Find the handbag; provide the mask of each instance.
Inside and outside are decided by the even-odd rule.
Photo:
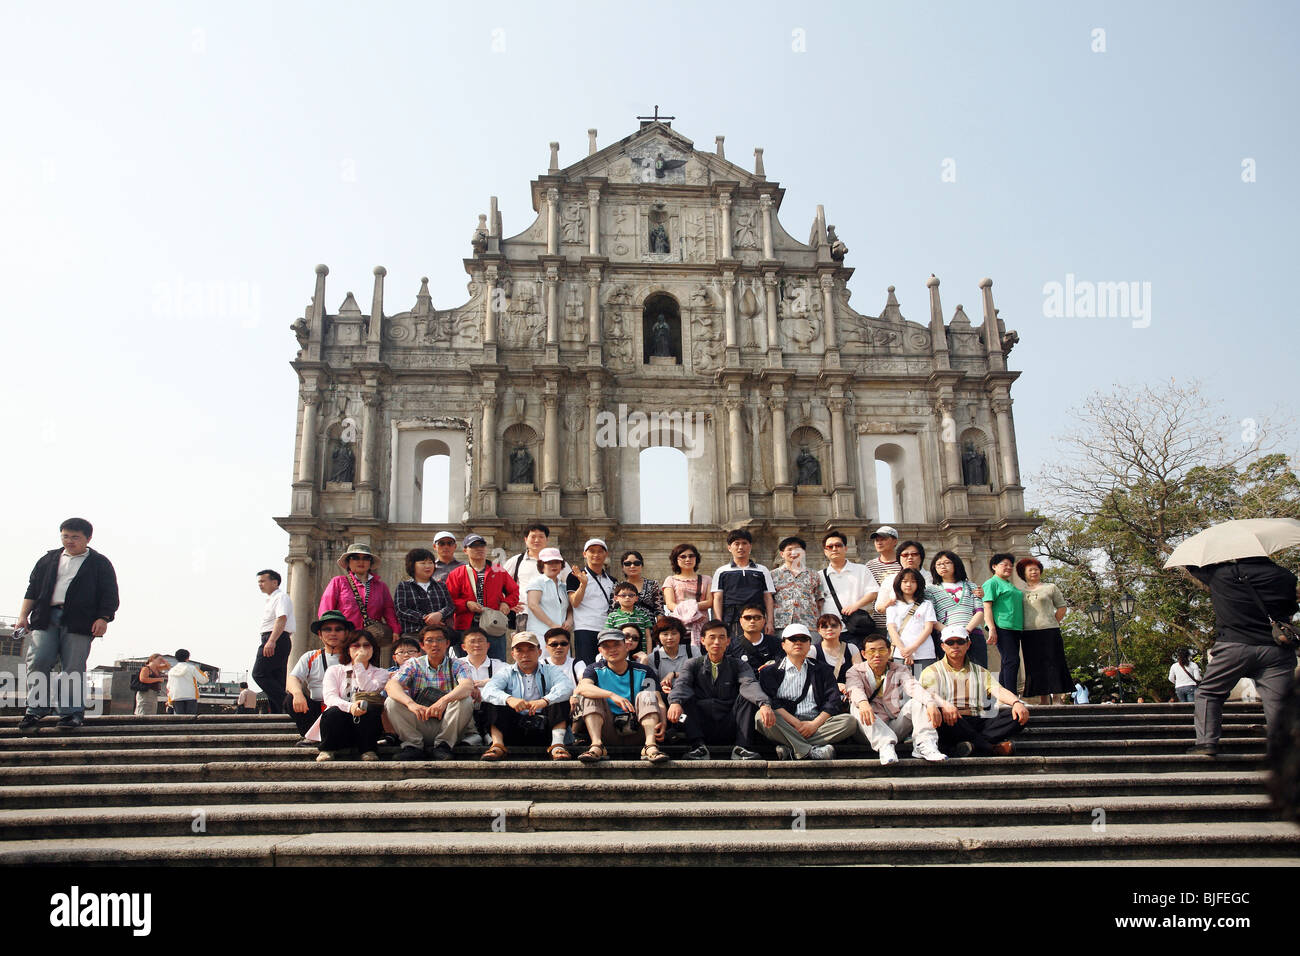
[[[364,600],[358,591],[354,577],[350,572],[347,576],[348,583],[363,619],[363,626],[362,631],[368,635],[378,649],[391,644],[394,634],[393,629],[385,622],[370,618],[368,614],[368,606],[369,584],[368,579],[365,585],[365,596]]]
[[[860,641],[875,631],[876,627],[875,622],[869,612],[860,609],[845,617],[841,602],[833,585],[830,580],[828,569],[823,569],[823,576],[838,612],[844,624],[845,631],[852,637]]]
[[[1272,618],[1248,578],[1238,568],[1237,575],[1238,580],[1246,585],[1259,609],[1271,626],[1271,634],[1275,643],[1281,647],[1293,650],[1300,647],[1300,630],[1288,622],[1281,622]]]

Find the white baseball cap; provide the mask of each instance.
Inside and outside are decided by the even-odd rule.
[[[454,542],[457,540],[455,535],[448,531],[443,530],[434,535],[433,542],[436,543],[443,539],[448,539]]]
[[[594,545],[598,545],[604,548],[608,551],[608,546],[604,540],[599,538],[591,538],[586,541],[583,548],[584,552]]]
[[[896,539],[900,536],[898,532],[893,526],[882,526],[869,536],[873,539],[880,537],[892,537]]]

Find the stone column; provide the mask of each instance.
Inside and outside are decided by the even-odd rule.
[[[605,516],[605,485],[603,475],[601,451],[595,440],[602,397],[600,384],[597,376],[592,376],[589,380],[587,399],[587,437],[588,441],[587,462],[588,474],[587,497],[588,509],[587,513],[589,518],[600,518]]]
[[[599,289],[601,278],[601,270],[597,268],[588,269],[588,274],[586,279],[588,291],[589,349],[593,346],[599,348],[602,341]]]
[[[496,297],[496,290],[499,273],[496,266],[489,266],[484,273],[484,291],[485,299],[483,325],[483,340],[485,345],[494,345],[497,340],[497,319],[494,308]]]
[[[496,394],[493,390],[487,392],[483,400],[482,409],[482,434],[480,438],[480,445],[482,456],[479,473],[480,489],[494,491],[498,489],[495,471],[497,456],[496,415]]]
[[[745,450],[743,441],[742,412],[742,402],[738,399],[728,399],[725,404],[728,414],[728,441],[729,485],[733,487],[742,486],[744,482],[744,464]]]
[[[784,396],[775,396],[768,401],[772,415],[774,477],[776,486],[785,486],[790,484],[788,441],[786,434],[786,401]]]
[[[728,349],[736,348],[737,344],[737,336],[734,295],[735,273],[726,269],[723,273],[724,294],[725,330],[725,344]]]
[[[304,383],[304,391],[299,399],[303,405],[302,431],[300,449],[298,478],[299,482],[310,482],[314,489],[317,483],[315,468],[317,449],[317,408],[320,397],[315,391],[315,383]]]
[[[363,411],[361,440],[358,444],[360,454],[357,465],[358,485],[369,486],[373,483],[374,446],[372,439],[376,429],[376,410],[381,400],[376,382],[368,381],[361,391],[361,395],[364,405]]]
[[[589,224],[589,254],[593,256],[599,255],[599,208],[600,190],[591,188],[588,192]]]
[[[773,246],[772,213],[772,200],[770,194],[760,194],[760,205],[762,213],[763,245],[763,254],[765,261],[774,259]]]
[[[833,478],[836,488],[847,486],[849,482],[844,430],[844,410],[847,403],[843,397],[833,397],[827,401],[831,414]]]
[[[547,243],[547,255],[556,255],[558,251],[558,215],[559,189],[551,188],[546,191],[547,209],[547,223],[546,227]]]
[[[723,194],[718,197],[721,210],[722,225],[721,229],[722,235],[721,258],[732,258],[732,237],[730,213],[731,201],[731,194]]]
[[[378,346],[382,340],[383,314],[383,282],[386,275],[386,269],[382,266],[376,266],[373,271],[375,277],[369,328],[368,333],[368,343],[372,346]],[[377,353],[374,360],[378,359]]]
[[[1009,397],[1002,396],[993,398],[992,405],[996,418],[999,448],[1002,468],[1003,485],[1020,486],[1017,458],[1014,443],[1014,428],[1011,409],[1012,405]]]
[[[549,489],[558,487],[559,458],[558,451],[559,436],[558,395],[549,391],[543,397],[545,409],[545,431],[543,445],[543,486]],[[553,384],[548,382],[548,387]]]
[[[764,274],[763,281],[765,289],[766,327],[766,349],[769,353],[780,350],[778,331],[777,298],[777,277],[775,272],[768,272]]]
[[[546,344],[550,346],[558,345],[559,339],[559,316],[557,296],[558,278],[558,269],[554,266],[548,266],[543,279],[545,286],[546,318],[547,323],[546,330]]]
[[[824,274],[820,276],[819,282],[823,298],[823,310],[825,347],[828,352],[838,349],[833,298],[833,276]]]
[[[293,604],[297,627],[292,637],[289,664],[290,668],[302,654],[307,652],[315,639],[310,630],[310,624],[316,617],[317,606],[315,591],[311,577],[312,561],[307,551],[307,540],[305,535],[291,535],[290,554],[287,557],[288,593]]]
[[[961,468],[955,421],[953,417],[953,406],[950,400],[941,399],[935,407],[940,419],[940,435],[946,478],[946,486],[960,485],[964,484]]]

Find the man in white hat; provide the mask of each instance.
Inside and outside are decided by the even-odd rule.
[[[595,663],[597,646],[596,636],[603,629],[611,606],[615,581],[605,570],[609,552],[604,539],[591,538],[584,545],[585,566],[573,565],[565,584],[574,610],[574,657],[589,665]]]
[[[507,745],[545,745],[552,760],[569,760],[572,756],[563,745],[570,714],[570,700],[575,688],[565,671],[541,660],[541,645],[537,634],[521,630],[510,641],[515,663],[499,668],[482,690],[483,709],[487,717],[492,743],[481,759],[488,761],[499,760],[507,754]]]
[[[776,718],[771,728],[759,720],[756,727],[763,735],[776,742],[778,759],[834,759],[834,742],[852,738],[858,731],[853,717],[843,712],[842,697],[833,670],[822,661],[808,657],[811,647],[811,633],[803,624],[790,624],[782,631],[783,660],[758,672],[759,685],[771,702]]]
[[[937,728],[941,750],[950,756],[1010,756],[1016,749],[1010,738],[1020,732],[1029,720],[1029,707],[1012,692],[1003,687],[989,671],[967,658],[970,642],[965,626],[955,624],[944,627],[941,637],[944,658],[926,668],[920,678],[922,687],[938,700],[926,707],[931,724]],[[1010,711],[1000,708],[999,704],[1009,707]]]
[[[445,586],[449,574],[458,567],[465,563],[454,558],[457,545],[457,540],[454,534],[446,530],[437,532],[433,539],[433,547],[436,554],[435,567],[433,578]]]
[[[899,532],[892,526],[881,526],[869,536],[878,555],[866,562],[867,569],[878,583],[877,601],[881,595],[891,591],[893,576],[901,570],[903,566],[897,557]],[[887,628],[886,616],[883,609],[877,610],[874,604],[867,607],[877,631],[885,632]]]

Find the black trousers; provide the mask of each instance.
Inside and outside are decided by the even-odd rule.
[[[321,717],[321,749],[327,751],[354,749],[364,752],[376,750],[376,742],[382,731],[381,717],[382,707],[372,704],[367,712],[358,718],[336,707],[329,707]]]
[[[322,714],[322,708],[323,702],[307,697],[307,713],[299,713],[292,709],[292,697],[288,696],[286,700],[286,712],[291,715],[297,727],[299,734],[304,736]]]
[[[552,737],[552,729],[557,725],[567,725],[570,715],[570,701],[566,699],[558,703],[551,704],[539,715],[541,727],[536,726],[537,721],[521,721],[521,715],[509,707],[484,703],[481,711],[488,713],[488,724],[501,730],[506,746],[550,746]]]
[[[283,713],[286,690],[287,663],[291,647],[291,635],[283,632],[277,640],[273,656],[267,659],[261,652],[270,636],[271,632],[263,632],[255,661],[251,671],[252,678],[266,694],[268,703],[268,711],[275,714]]]
[[[575,659],[582,661],[589,666],[595,662],[598,649],[596,638],[599,631],[593,630],[574,630],[573,635],[573,650]]]
[[[996,647],[1002,657],[998,678],[999,684],[1014,694],[1018,693],[1018,684],[1020,664],[1020,647],[1022,631],[997,627],[997,641]]]
[[[733,702],[720,699],[692,700],[681,703],[686,715],[685,732],[688,744],[692,747],[702,744],[737,746],[752,750],[752,744],[757,706],[739,694]]]
[[[942,722],[938,728],[939,747],[946,754],[950,754],[955,745],[962,741],[970,741],[975,755],[986,756],[993,754],[993,746],[1020,733],[1024,728],[1006,709],[989,718],[962,716],[952,725]],[[1001,646],[1001,630],[999,630],[999,646]]]

